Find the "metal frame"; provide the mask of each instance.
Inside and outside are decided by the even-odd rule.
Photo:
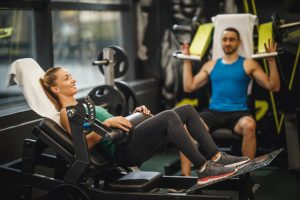
[[[49,134],[46,129],[35,127],[32,133],[37,136],[37,140],[25,139],[22,158],[4,165],[0,165],[0,182],[9,182],[18,184],[18,195],[25,199],[32,199],[32,188],[38,188],[50,191],[62,185],[67,185],[79,188],[91,199],[108,199],[112,200],[117,199],[154,199],[152,200],[168,199],[172,200],[179,199],[185,200],[190,199],[232,199],[232,197],[227,195],[223,196],[219,195],[205,195],[201,192],[196,194],[178,193],[168,193],[168,188],[177,189],[182,189],[186,190],[193,186],[197,181],[197,177],[164,176],[151,183],[151,187],[144,191],[131,192],[119,191],[112,191],[112,189],[105,187],[93,187],[86,181],[88,169],[91,165],[84,135],[82,132],[82,120],[80,116],[75,114],[70,121],[74,146],[75,155],[73,155]],[[242,186],[234,179],[219,184],[215,184],[212,188],[235,190]],[[60,170],[61,174],[53,177],[46,175],[36,174],[36,166],[45,166],[55,171]],[[51,147],[63,159],[43,153],[47,147]],[[109,169],[104,167],[98,170],[102,173]]]

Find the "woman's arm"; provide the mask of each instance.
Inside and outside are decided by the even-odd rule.
[[[126,131],[127,133],[132,126],[130,122],[125,117],[121,116],[115,116],[117,117],[112,117],[104,121],[103,124],[107,126],[108,127],[116,128]]]
[[[62,126],[66,131],[68,133],[71,135],[71,132],[69,122],[67,115],[66,108],[63,108],[60,113],[60,121]]]
[[[98,143],[102,138],[100,135],[93,131],[92,132],[86,135],[86,138],[88,149],[90,149]],[[66,130],[66,132],[70,134],[71,136],[71,131],[68,118],[67,115],[66,108],[63,108],[60,113],[60,119],[62,127]]]

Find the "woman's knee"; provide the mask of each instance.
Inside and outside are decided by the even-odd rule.
[[[174,111],[179,111],[184,112],[182,111],[187,112],[195,112],[195,111],[194,107],[189,104],[187,104],[174,108]]]
[[[187,104],[174,108],[174,110],[181,119],[182,121],[186,122],[188,119],[197,117],[198,119],[199,115],[197,111],[196,111],[194,107],[188,104]]]
[[[172,110],[166,110],[159,113],[159,114],[161,117],[165,119],[169,119],[178,118],[177,113]]]

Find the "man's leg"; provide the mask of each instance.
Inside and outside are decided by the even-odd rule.
[[[181,175],[184,176],[190,176],[191,174],[191,162],[181,151],[180,153],[181,169]]]
[[[240,118],[234,128],[234,130],[237,134],[242,135],[243,139],[242,144],[242,153],[244,156],[248,156],[250,159],[254,159],[255,158],[256,148],[256,123],[254,119],[252,117],[248,116],[243,116],[245,117]]]

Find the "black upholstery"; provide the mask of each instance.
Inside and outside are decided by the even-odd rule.
[[[74,149],[72,139],[70,135],[60,126],[52,120],[48,118],[44,118],[40,123],[38,126],[39,129],[47,133],[44,133],[51,138],[57,143],[61,146],[65,148],[70,154],[74,155]],[[90,160],[93,165],[97,166],[101,166],[106,165],[110,163],[110,161],[108,160],[100,154],[95,151],[92,151],[90,155]],[[36,137],[39,132],[37,131],[35,135],[36,135]]]
[[[109,187],[113,190],[117,190],[122,191],[122,190],[131,191],[137,191],[141,192],[146,190],[154,185],[156,181],[160,179],[163,175],[159,172],[139,171],[134,171],[136,172],[131,172],[115,181],[109,183]]]
[[[99,151],[95,150],[90,152],[89,158],[91,164],[88,171],[85,175],[85,177],[97,176],[98,175],[106,170],[106,174],[110,174],[113,176],[107,179],[112,180],[111,184],[108,185],[112,190],[135,191],[145,191],[151,188],[163,175],[159,172],[146,172],[138,171],[122,174],[114,162],[106,159]],[[55,149],[54,150],[63,157],[64,157],[69,161],[71,165],[76,162],[74,154],[74,148],[71,136],[61,127],[56,123],[50,119],[44,118],[41,122],[32,132],[41,140],[50,147]],[[69,179],[67,172],[67,180],[72,180],[74,179]],[[114,174],[116,170],[118,174]],[[116,175],[118,178],[114,179]],[[69,156],[72,155],[73,159]],[[65,153],[66,150],[69,153]]]
[[[240,152],[242,141],[242,136],[235,134],[229,129],[222,128],[224,129],[218,129],[215,131],[211,133],[211,135],[216,144],[221,148],[225,148],[229,149],[230,153],[233,154],[239,155],[241,152]]]
[[[52,120],[48,118],[44,118],[40,123],[39,125],[38,125],[40,129],[46,131],[48,135],[52,138],[62,146],[67,149],[70,153],[74,154],[74,149],[72,139],[70,135],[60,126]]]

